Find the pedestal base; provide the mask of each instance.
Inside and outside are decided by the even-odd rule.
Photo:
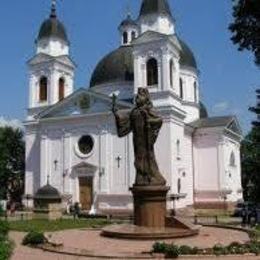
[[[166,186],[134,186],[131,190],[133,194],[134,202],[134,225],[129,224],[125,225],[114,225],[106,227],[102,230],[102,235],[107,237],[131,239],[158,239],[177,238],[197,235],[199,232],[199,228],[183,220],[176,217],[167,217],[166,200],[166,195],[170,188]]]
[[[166,226],[161,228],[149,227],[143,227],[129,224],[121,225],[112,225],[104,228],[101,234],[106,237],[118,238],[127,239],[135,239],[146,240],[178,238],[188,237],[191,236],[198,235],[199,231],[199,227],[186,222],[176,218],[170,217],[166,217]]]
[[[166,186],[135,186],[129,190],[132,190],[134,201],[134,225],[138,226],[156,228],[165,228],[165,218],[167,213],[166,204],[166,195],[170,188]]]

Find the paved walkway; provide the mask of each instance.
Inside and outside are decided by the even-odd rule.
[[[82,249],[94,252],[98,252],[100,254],[109,255],[117,253],[126,255],[136,253],[149,252],[151,249],[154,241],[146,241],[124,240],[112,239],[100,237],[100,231],[78,230],[67,230],[69,231],[64,231],[53,233],[53,239],[57,241],[63,241],[64,247]],[[215,228],[204,227],[201,229],[200,236],[182,239],[167,240],[168,243],[173,242],[180,245],[186,244],[186,245],[202,247],[210,247],[218,243],[227,244],[235,241],[240,242],[245,242],[249,240],[248,236],[246,233],[238,231]],[[93,258],[67,256],[49,253],[41,250],[28,248],[21,245],[21,243],[24,233],[15,232],[11,232],[10,237],[16,242],[16,248],[11,260],[19,260],[23,259],[28,260],[72,260],[95,259]],[[217,257],[218,260],[228,259],[231,260],[260,260],[260,256],[256,257],[246,256],[236,257],[232,257]],[[207,260],[217,259],[214,257],[212,258],[201,258]],[[197,257],[189,259],[185,258],[187,260],[200,259]]]

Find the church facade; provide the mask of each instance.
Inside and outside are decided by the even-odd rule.
[[[97,65],[92,75],[88,88],[74,90],[75,64],[70,56],[68,35],[64,26],[57,17],[55,5],[53,5],[50,16],[41,26],[36,43],[36,55],[28,61],[29,75],[29,104],[27,118],[25,122],[26,134],[26,174],[25,197],[33,197],[36,192],[48,182],[59,191],[63,198],[64,207],[78,201],[83,209],[95,213],[103,213],[113,211],[131,211],[133,206],[130,189],[135,179],[134,155],[131,135],[118,139],[113,113],[111,111],[113,100],[112,96],[116,94],[118,109],[127,111],[133,107],[134,98],[139,87],[148,88],[155,107],[163,118],[163,125],[156,144],[156,156],[160,170],[170,186],[168,207],[184,208],[190,206],[201,208],[221,208],[242,199],[240,156],[240,144],[242,133],[236,116],[210,117],[200,99],[199,73],[194,55],[186,43],[179,38],[175,31],[175,24],[169,4],[166,0],[143,0],[138,18],[134,20],[130,15],[120,24],[121,46],[104,57]]]

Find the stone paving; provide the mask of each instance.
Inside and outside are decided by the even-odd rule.
[[[95,231],[85,230],[70,230],[53,233],[53,239],[57,241],[63,241],[64,247],[82,249],[86,249],[90,251],[109,256],[115,254],[129,255],[136,253],[148,252],[151,248],[154,241],[146,241],[126,240],[112,239],[100,237],[100,231],[94,230]],[[213,244],[221,243],[226,245],[234,241],[241,242],[245,242],[249,240],[248,235],[243,232],[231,230],[215,228],[203,227],[199,236],[181,239],[166,240],[168,243],[173,242],[180,245],[186,244],[186,245],[202,247],[209,247],[215,245]],[[72,260],[95,259],[93,258],[68,256],[55,254],[36,249],[32,249],[21,245],[21,243],[24,233],[15,232],[11,232],[10,237],[16,242],[16,248],[11,260],[19,260],[23,259],[28,260]],[[227,256],[229,257],[222,257],[200,258],[196,257],[192,258],[182,258],[187,260],[198,259],[210,260],[215,259],[222,260],[226,259],[233,260],[260,260],[260,256],[256,257],[247,256],[235,257]],[[122,259],[126,259],[123,256]]]

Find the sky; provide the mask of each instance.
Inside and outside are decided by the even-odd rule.
[[[238,52],[237,47],[233,45],[230,39],[231,35],[227,27],[232,20],[232,0],[168,0],[170,4],[176,23],[176,29],[178,34],[192,49],[196,58],[200,72],[200,87],[201,99],[205,104],[211,116],[236,114],[245,133],[250,129],[250,122],[255,116],[248,111],[249,106],[256,105],[255,89],[260,86],[260,69],[255,66],[252,55],[248,52]],[[51,0],[1,0],[0,12],[1,35],[0,40],[0,124],[4,119],[11,120],[25,120],[29,89],[28,82],[28,72],[26,63],[35,53],[34,41],[37,36],[41,23],[49,16]],[[88,88],[91,75],[98,61],[105,55],[119,46],[120,39],[117,28],[130,8],[133,17],[137,17],[142,0],[57,0],[58,17],[65,24],[71,45],[71,55],[77,66],[75,81],[75,88],[83,87]]]

